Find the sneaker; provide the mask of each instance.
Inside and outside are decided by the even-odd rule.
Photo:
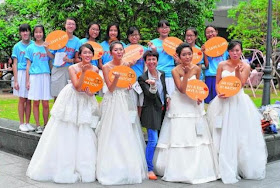
[[[43,131],[41,126],[37,126],[35,130],[36,133],[41,134],[42,134]]]
[[[31,132],[35,131],[35,128],[28,123],[25,124],[29,131]]]
[[[29,130],[25,124],[21,124],[19,127],[19,130],[23,132],[28,132]]]

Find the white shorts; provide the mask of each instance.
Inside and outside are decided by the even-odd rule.
[[[52,70],[51,71],[51,95],[55,97],[57,97],[61,90],[68,84],[68,80],[70,79],[69,74],[68,67],[60,67],[58,68],[53,66]]]
[[[18,70],[17,72],[17,76],[18,80],[19,90],[13,89],[13,95],[24,98],[28,98],[28,90],[26,88],[26,70]]]
[[[173,92],[175,89],[175,85],[173,77],[166,77],[165,79],[166,85],[167,93],[171,96]]]
[[[50,74],[46,73],[44,74],[40,74],[30,75],[30,88],[28,94],[28,99],[31,100],[48,100],[52,99],[52,97],[50,91]]]

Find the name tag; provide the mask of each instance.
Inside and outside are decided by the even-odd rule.
[[[141,94],[143,91],[141,87],[138,82],[137,80],[132,86],[133,89],[139,94]]]
[[[224,117],[220,116],[216,116],[215,119],[215,128],[222,128],[222,118]]]
[[[204,126],[205,128],[204,124],[203,119],[202,117],[198,119],[196,123],[196,132],[197,136],[202,136],[204,131]]]

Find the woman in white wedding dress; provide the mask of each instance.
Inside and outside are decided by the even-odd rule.
[[[139,119],[137,115],[137,109],[133,102],[132,98],[130,96],[127,88],[119,88],[116,86],[120,76],[118,72],[113,73],[115,77],[112,82],[109,79],[109,73],[112,68],[121,65],[125,65],[129,66],[129,63],[122,62],[124,51],[123,45],[119,42],[113,42],[110,46],[110,52],[113,58],[114,59],[102,67],[105,82],[106,82],[108,89],[104,96],[101,106],[101,113],[102,115],[100,123],[96,130],[98,141],[97,164],[97,169],[96,174],[99,182],[104,185],[132,184],[141,183],[143,179],[147,179],[147,167],[145,157],[145,144],[141,128]]]
[[[261,115],[249,97],[244,92],[242,88],[237,95],[227,98],[221,93],[212,101],[208,107],[207,115],[211,128],[215,149],[218,155],[219,167],[220,172],[223,183],[237,183],[241,177],[247,179],[263,179],[265,176],[265,172],[267,160],[267,154],[266,147],[261,128]],[[217,78],[216,83],[218,84],[221,79],[227,76],[235,76],[240,79],[243,86],[247,80],[250,72],[250,66],[246,63],[241,61],[240,59],[242,52],[242,42],[234,40],[229,43],[228,48],[230,59],[219,64],[217,72]]]
[[[76,64],[69,67],[69,72],[72,83],[65,86],[58,96],[53,106],[50,119],[41,137],[28,167],[26,174],[28,176],[32,179],[39,181],[52,181],[58,183],[74,183],[78,181],[87,182],[91,182],[95,181],[96,148],[96,137],[94,132],[91,127],[99,113],[98,104],[93,94],[87,89],[83,92],[81,88],[86,70],[92,70],[98,73],[98,68],[90,64],[94,52],[93,48],[89,44],[85,44],[80,47],[79,52],[82,62]],[[79,79],[77,77],[77,72],[81,72],[81,75]]]
[[[200,69],[198,66],[191,63],[193,54],[192,49],[187,43],[183,43],[177,47],[176,52],[180,60],[180,64],[171,71],[175,82],[176,88],[171,97],[170,107],[165,116],[161,130],[154,159],[155,173],[163,177],[161,178],[166,181],[177,182],[181,182],[195,184],[203,183],[211,181],[215,181],[218,177],[217,166],[217,162],[212,150],[213,147],[209,128],[205,116],[204,106],[201,100],[195,101],[188,97],[185,93],[187,86],[188,80],[200,78]],[[200,128],[201,132],[199,134],[196,130]]]

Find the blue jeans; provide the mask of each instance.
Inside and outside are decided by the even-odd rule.
[[[148,138],[148,142],[146,148],[146,158],[148,169],[148,171],[153,171],[153,159],[155,150],[158,140],[158,130],[148,129],[147,128]]]

